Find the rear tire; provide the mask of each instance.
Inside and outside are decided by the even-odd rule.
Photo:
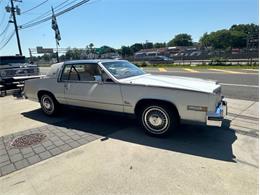
[[[154,136],[165,136],[173,132],[174,129],[176,129],[179,122],[179,118],[177,113],[173,110],[170,110],[166,105],[162,104],[158,104],[154,103],[156,104],[150,104],[142,107],[139,112],[138,115],[139,122],[144,129],[147,134]]]
[[[41,108],[44,114],[48,115],[49,116],[53,116],[57,114],[59,110],[59,104],[53,96],[47,93],[40,95],[40,102]]]

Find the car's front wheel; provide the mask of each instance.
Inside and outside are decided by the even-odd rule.
[[[41,94],[40,100],[41,108],[44,113],[49,116],[51,116],[57,114],[59,105],[58,104],[58,103],[54,97],[52,95],[48,94],[43,94],[42,96]]]
[[[166,106],[162,104],[156,104],[154,105],[148,105],[143,107],[139,113],[138,117],[140,122],[142,126],[148,134],[154,135],[157,136],[161,136],[166,135],[173,131],[177,126],[178,122],[178,116],[176,112],[172,110],[171,110]]]

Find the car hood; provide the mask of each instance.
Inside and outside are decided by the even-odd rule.
[[[216,81],[200,79],[196,78],[186,77],[173,76],[163,75],[156,75],[146,74],[140,76],[132,77],[124,79],[121,79],[120,82],[124,84],[131,84],[142,85],[160,87],[174,88],[201,92],[209,93],[213,93],[215,89],[219,88],[220,86]]]

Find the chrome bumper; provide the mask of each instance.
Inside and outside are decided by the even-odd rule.
[[[215,112],[207,112],[207,125],[212,126],[219,126],[219,128],[222,124],[222,120],[223,122],[224,118],[227,114],[227,102],[223,100],[221,100],[221,101],[218,105],[215,110]]]

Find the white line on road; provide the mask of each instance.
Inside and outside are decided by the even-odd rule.
[[[259,69],[242,69],[245,70],[250,71],[259,72]]]
[[[193,69],[187,68],[185,68],[183,69],[189,72],[198,73],[199,71]]]
[[[260,86],[254,85],[250,85],[238,84],[224,83],[219,83],[220,85],[229,86],[242,87],[246,87],[257,88]]]
[[[222,72],[232,74],[244,74],[246,73],[234,71],[221,69],[208,69],[210,70]]]

